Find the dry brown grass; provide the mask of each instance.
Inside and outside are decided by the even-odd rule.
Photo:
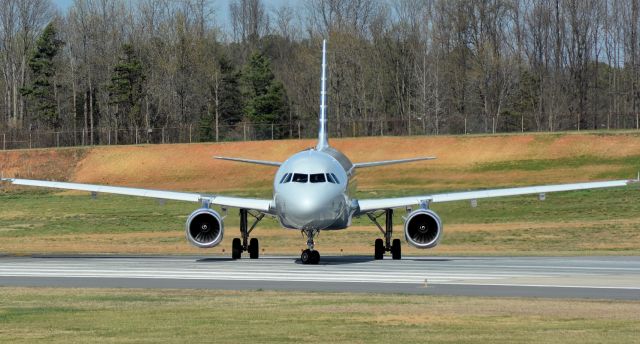
[[[640,154],[640,136],[628,134],[609,135],[581,134],[551,135],[541,134],[527,135],[411,137],[381,137],[333,139],[331,144],[344,152],[355,162],[433,155],[439,157],[436,161],[386,167],[374,170],[363,170],[359,177],[359,185],[364,189],[384,189],[396,187],[398,176],[415,181],[412,185],[417,188],[445,188],[455,185],[461,187],[496,183],[555,182],[574,180],[576,175],[586,180],[606,171],[616,170],[616,166],[584,166],[576,168],[556,169],[543,175],[526,171],[499,171],[491,174],[492,180],[486,180],[486,174],[468,171],[471,167],[484,163],[533,159],[557,159],[587,155],[598,157],[622,157]],[[249,168],[242,164],[211,159],[215,155],[243,157],[282,161],[295,152],[314,146],[314,140],[285,140],[275,141],[193,144],[118,146],[79,149],[11,151],[0,153],[0,162],[6,175],[84,182],[184,190],[226,191],[247,188],[266,190],[270,188],[275,168],[256,166]]]

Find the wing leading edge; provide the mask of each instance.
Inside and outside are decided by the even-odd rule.
[[[637,178],[633,180],[623,180],[565,184],[550,185],[510,188],[447,193],[418,196],[380,199],[366,199],[358,200],[359,208],[358,214],[361,214],[376,210],[398,208],[417,205],[423,202],[435,203],[486,198],[501,197],[532,194],[537,194],[566,191],[619,187],[626,186],[630,184],[640,182]]]
[[[17,185],[43,187],[59,189],[84,191],[100,193],[106,193],[141,197],[192,202],[201,202],[206,201],[211,204],[220,206],[255,210],[266,213],[272,213],[271,200],[263,199],[244,198],[193,193],[169,191],[122,187],[75,183],[9,178],[2,178],[1,181],[5,181]]]
[[[251,159],[239,158],[229,157],[215,156],[214,159],[230,161],[237,162],[254,164],[261,165],[270,166],[274,166],[279,167],[283,163],[279,162],[260,160]]]

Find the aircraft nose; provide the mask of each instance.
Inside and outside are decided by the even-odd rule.
[[[335,221],[340,212],[342,203],[338,197],[327,198],[328,195],[297,193],[277,198],[277,206],[282,217],[290,224],[297,228],[316,227],[325,227]]]

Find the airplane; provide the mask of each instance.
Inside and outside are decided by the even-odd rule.
[[[229,196],[99,185],[12,178],[1,178],[0,180],[18,185],[87,191],[93,194],[106,193],[171,200],[198,202],[201,206],[188,216],[185,226],[186,240],[198,248],[212,248],[222,243],[224,232],[223,217],[211,207],[218,206],[226,212],[226,208],[238,208],[240,216],[240,237],[232,239],[232,259],[240,259],[243,252],[248,252],[251,259],[259,259],[259,240],[250,236],[258,223],[266,216],[276,217],[283,228],[301,231],[307,238],[307,248],[301,252],[300,261],[304,264],[319,264],[320,254],[315,248],[314,238],[322,231],[347,229],[354,217],[367,216],[378,228],[384,237],[374,241],[374,259],[383,259],[385,253],[390,252],[392,259],[401,259],[401,242],[399,238],[392,239],[394,210],[405,208],[408,214],[404,219],[404,236],[408,244],[421,249],[433,248],[440,243],[443,233],[443,224],[440,216],[429,207],[433,203],[467,200],[474,202],[478,199],[529,194],[538,194],[541,200],[546,193],[566,191],[618,187],[640,182],[640,173],[636,179],[536,186],[431,194],[393,198],[367,199],[354,198],[355,186],[354,179],[357,171],[364,168],[431,160],[436,157],[421,157],[406,159],[354,163],[345,155],[329,145],[327,126],[326,85],[326,39],[322,48],[321,85],[318,139],[316,147],[296,153],[283,162],[226,157],[214,157],[222,160],[277,167],[273,182],[273,199],[242,198]],[[384,226],[377,221],[384,215]],[[253,217],[253,224],[249,227],[249,216]]]

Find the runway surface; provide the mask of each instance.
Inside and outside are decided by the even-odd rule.
[[[235,261],[222,257],[150,256],[111,256],[66,256],[0,257],[0,285],[5,286],[101,287],[146,288],[192,288],[250,290],[285,290],[413,293],[446,295],[592,298],[640,300],[640,257],[406,257],[399,261],[389,260],[376,261],[366,257],[323,257],[320,265],[301,265],[296,257],[263,257],[258,260],[243,259]]]

